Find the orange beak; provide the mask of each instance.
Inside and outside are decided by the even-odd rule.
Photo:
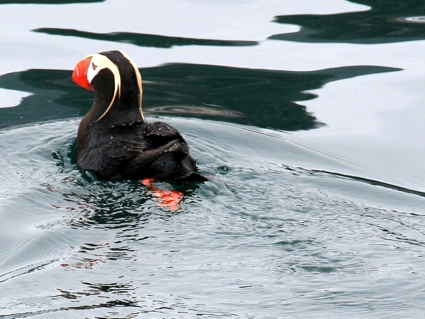
[[[87,78],[87,72],[91,61],[91,57],[89,57],[78,62],[74,69],[72,76],[72,80],[76,83],[84,88],[89,90],[93,90],[93,89]]]

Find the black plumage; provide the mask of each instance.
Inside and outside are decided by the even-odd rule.
[[[203,181],[207,179],[199,174],[195,160],[189,155],[189,148],[185,140],[175,128],[163,122],[146,123],[141,108],[141,100],[142,96],[141,79],[136,66],[125,54],[119,51],[109,51],[89,56],[78,64],[73,74],[73,80],[86,88],[93,89],[95,95],[94,102],[91,108],[81,121],[78,131],[77,142],[77,163],[80,168],[95,171],[100,179],[113,180],[151,178],[163,181],[177,182],[192,180]],[[88,70],[81,70],[82,66],[87,66]],[[108,59],[113,65],[109,64]]]

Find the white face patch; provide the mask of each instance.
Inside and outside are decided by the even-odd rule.
[[[102,57],[107,59],[107,58],[98,54],[93,54],[92,57],[90,64],[87,71],[87,80],[91,83],[93,79],[101,70],[106,68],[107,66],[103,63],[101,62],[104,62],[102,58]]]
[[[111,101],[105,112],[96,120],[96,122],[103,118],[107,114],[114,103],[115,99],[120,97],[121,93],[121,77],[117,66],[110,60],[106,56],[99,54],[95,54],[85,57],[91,59],[87,72],[87,79],[90,84],[96,75],[103,69],[108,69],[112,72],[114,79],[114,93]]]

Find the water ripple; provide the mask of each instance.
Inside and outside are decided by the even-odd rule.
[[[362,317],[372,306],[385,313],[399,313],[419,303],[417,292],[424,267],[425,225],[418,207],[424,207],[423,194],[338,171],[346,168],[344,163],[285,141],[285,134],[247,127],[194,119],[163,119],[179,128],[187,139],[203,173],[213,176],[211,181],[194,187],[186,194],[182,207],[174,213],[161,208],[139,182],[100,182],[75,166],[75,137],[78,120],[46,123],[3,130],[0,134],[0,147],[6,151],[0,162],[5,171],[0,203],[0,240],[8,246],[1,250],[0,277],[1,290],[10,292],[0,306],[2,316],[19,318],[58,314],[62,317],[75,317],[83,311],[85,316],[137,316],[145,314],[152,318],[204,315],[208,317],[260,317],[269,310],[277,317],[295,315],[301,306],[317,314],[332,305],[334,314],[343,314],[347,309]],[[310,161],[332,169],[314,170],[308,168]],[[390,198],[380,206],[368,198]],[[23,148],[28,156],[16,157]]]

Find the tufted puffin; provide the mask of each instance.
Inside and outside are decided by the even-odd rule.
[[[72,80],[84,88],[94,91],[94,102],[90,110],[83,118],[80,123],[77,136],[77,163],[80,168],[94,171],[100,179],[107,180],[142,179],[147,178],[162,181],[174,182],[191,181],[204,181],[208,179],[198,173],[198,169],[195,161],[189,154],[189,148],[185,140],[175,128],[163,122],[147,123],[142,111],[142,78],[136,65],[126,54],[120,51],[108,51],[87,56],[76,65],[72,75]]]

